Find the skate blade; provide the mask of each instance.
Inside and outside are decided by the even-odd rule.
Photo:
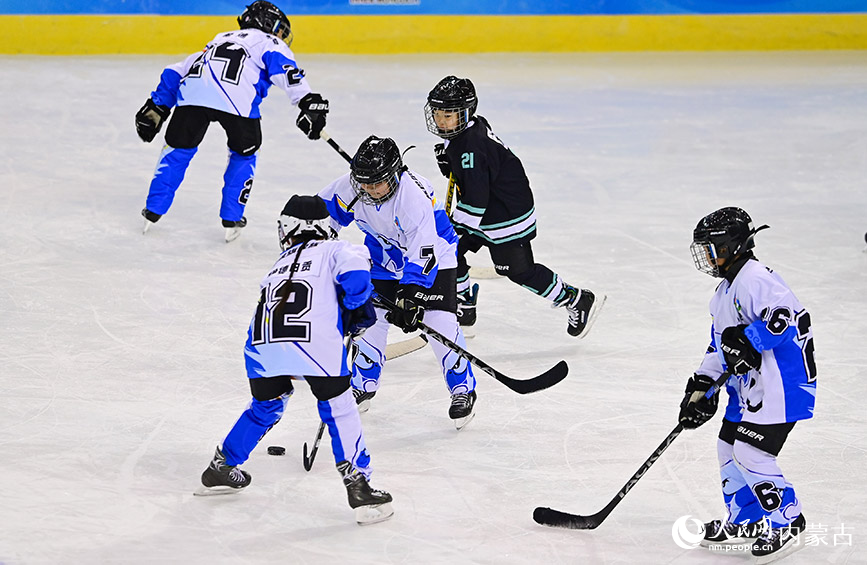
[[[756,558],[756,565],[763,565],[777,561],[805,547],[805,543],[802,543],[803,532],[802,532],[788,544],[780,550],[774,553]]]
[[[369,525],[384,521],[390,518],[394,513],[391,503],[384,503],[380,505],[374,505],[362,506],[355,509],[356,522],[360,525]]]
[[[457,430],[461,430],[472,421],[475,415],[475,412],[471,412],[467,417],[460,418],[453,420],[455,424]]]
[[[363,414],[369,411],[371,404],[371,403],[370,399],[366,399],[357,405],[359,413]]]
[[[149,221],[150,220],[144,219],[144,224],[142,230],[142,234],[146,234],[150,228],[154,223]]]
[[[751,543],[755,541],[755,538],[733,537],[734,538],[729,538],[723,541],[718,541],[714,542],[706,540],[700,540],[700,546],[713,550],[725,550],[726,547]]]
[[[225,241],[228,243],[233,241],[239,237],[241,233],[241,228],[226,228]]]
[[[226,486],[208,487],[202,486],[193,492],[193,496],[212,496],[236,494],[242,492],[245,488],[235,488]]]
[[[575,337],[578,339],[584,339],[589,333],[604,305],[607,299],[607,295],[602,295],[601,300],[599,298],[595,301],[588,317],[588,321],[582,333]]]

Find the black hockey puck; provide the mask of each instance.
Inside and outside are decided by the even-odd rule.
[[[271,455],[277,456],[281,456],[285,455],[285,448],[281,446],[269,446],[267,449],[268,454]]]

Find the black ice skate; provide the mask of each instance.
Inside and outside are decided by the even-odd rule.
[[[368,392],[357,389],[352,390],[357,405],[360,413],[366,413],[370,408],[371,400],[375,395],[377,391]]]
[[[607,297],[603,295],[601,300],[597,300],[593,292],[587,289],[579,289],[565,284],[564,295],[554,302],[553,307],[565,307],[568,312],[568,323],[567,332],[571,335],[582,339],[587,335]]]
[[[742,525],[738,525],[724,520],[714,520],[704,525],[704,537],[700,543],[704,547],[724,546],[740,544],[751,541],[758,537],[764,531],[765,525],[765,521],[759,521]]]
[[[393,509],[391,505],[392,497],[388,492],[372,489],[364,475],[347,461],[342,461],[336,466],[343,478],[343,482],[347,490],[349,506],[355,510],[356,520],[359,525],[367,525],[383,521],[393,516]]]
[[[243,229],[247,224],[247,218],[242,216],[242,218],[238,221],[222,220],[222,225],[226,230],[225,239],[227,243],[237,239],[240,235],[242,227]]]
[[[251,483],[251,475],[235,466],[226,465],[226,459],[219,446],[217,447],[213,459],[201,477],[203,488],[193,494],[203,496],[225,494],[233,494],[241,491]]]
[[[459,430],[466,426],[474,417],[473,408],[477,397],[474,390],[467,393],[459,393],[451,395],[451,405],[449,411],[449,417],[455,421],[455,427]]]
[[[142,208],[141,214],[145,219],[142,232],[144,235],[149,229],[149,228],[161,218],[161,215],[150,211],[146,208]]]
[[[476,308],[479,284],[475,283],[469,288],[457,294],[457,317],[459,325],[463,327],[473,326],[476,321]]]
[[[806,528],[805,519],[801,513],[791,524],[778,528],[769,528],[761,534],[752,546],[752,554],[755,558],[758,565],[770,563],[788,555],[804,547],[801,538]]]

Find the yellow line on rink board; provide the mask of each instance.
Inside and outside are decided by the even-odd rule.
[[[384,54],[412,53],[663,51],[867,49],[867,13],[846,14],[698,15],[657,16],[637,15],[615,16],[295,16],[289,15],[296,38],[293,48],[301,53]],[[0,15],[0,28],[4,33],[4,41],[0,43],[0,54],[80,55],[113,54],[187,54],[200,49],[215,34],[238,27],[234,16],[79,15]]]

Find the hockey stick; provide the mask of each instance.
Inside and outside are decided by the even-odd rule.
[[[309,472],[312,468],[314,459],[317,452],[326,426],[325,422],[320,422],[320,423],[313,447],[308,458],[308,447],[306,441],[303,446],[303,463],[305,470]]]
[[[327,142],[330,146],[342,156],[348,163],[351,162],[352,158],[347,152],[340,147],[338,143],[331,138],[323,129],[320,133],[320,138]]]
[[[448,217],[451,218],[452,214],[452,206],[456,188],[456,182],[453,174],[449,174],[449,179],[446,198],[445,209]]]
[[[619,503],[684,429],[681,423],[676,426],[609,503],[600,511],[592,515],[579,515],[563,512],[546,507],[538,507],[534,510],[533,517],[534,521],[542,525],[572,529],[594,529],[602,523]],[[704,398],[709,398],[718,391],[731,375],[729,372],[724,372],[706,393]]]
[[[418,327],[423,333],[438,341],[488,374],[512,390],[520,394],[526,394],[549,388],[564,379],[568,373],[568,364],[562,360],[553,367],[538,376],[525,380],[511,378],[496,370],[480,359],[470,353],[448,338],[422,322],[418,322]],[[374,295],[374,304],[389,311],[394,311],[396,307],[393,302],[379,295]]]

